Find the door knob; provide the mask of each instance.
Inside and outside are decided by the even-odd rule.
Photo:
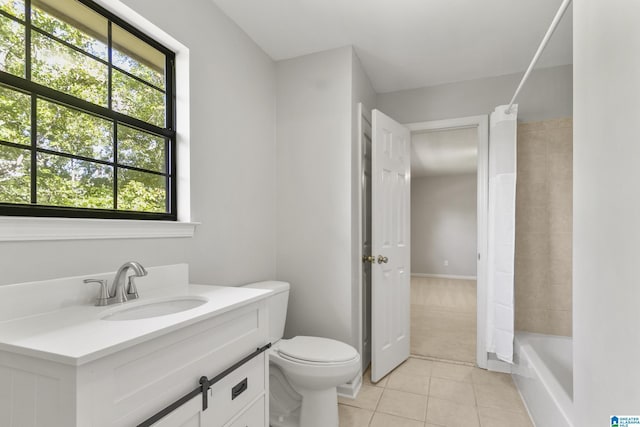
[[[375,257],[370,255],[371,256],[363,256],[362,258],[363,262],[375,263]]]
[[[377,262],[380,264],[389,262],[388,261],[388,257],[385,257],[381,255],[379,255],[377,259]]]

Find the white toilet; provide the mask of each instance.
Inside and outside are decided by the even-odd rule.
[[[275,427],[338,427],[337,387],[353,379],[360,371],[360,354],[351,346],[335,340],[317,337],[299,336],[287,340],[282,339],[285,324],[289,292],[289,284],[285,282],[269,281],[245,285],[245,287],[273,290],[273,294],[268,298],[270,338],[273,347],[269,350],[270,372],[270,426]]]

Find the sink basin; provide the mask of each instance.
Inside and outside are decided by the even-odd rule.
[[[111,312],[102,318],[102,320],[117,321],[145,319],[177,313],[193,309],[206,303],[208,299],[204,297],[190,297],[179,297],[140,304],[130,307],[123,307],[114,312]]]

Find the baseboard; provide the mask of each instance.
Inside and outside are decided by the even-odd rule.
[[[355,399],[362,385],[362,372],[360,371],[356,377],[348,383],[341,385],[337,387],[337,392],[338,396],[348,398]]]
[[[500,360],[496,357],[495,353],[490,353],[487,362],[487,369],[490,371],[505,373],[512,374],[512,365],[506,362]]]
[[[477,276],[468,276],[458,275],[436,274],[431,274],[415,273],[411,273],[411,276],[417,277],[436,278],[452,279],[469,280],[477,280]]]

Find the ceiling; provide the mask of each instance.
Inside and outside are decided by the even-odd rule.
[[[212,0],[276,61],[348,45],[353,45],[376,91],[382,93],[520,72],[525,70],[560,5],[560,0]],[[570,64],[572,60],[572,10],[570,7],[537,66],[548,67]]]
[[[477,169],[477,127],[471,127],[446,130],[411,133],[411,172],[412,178],[417,178],[448,175],[475,173]]]

